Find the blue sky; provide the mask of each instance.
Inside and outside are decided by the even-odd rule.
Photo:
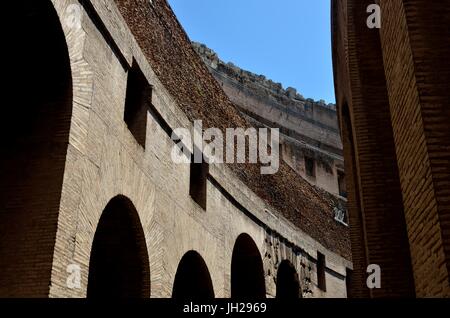
[[[238,66],[258,74],[262,74],[276,82],[281,82],[285,88],[291,86],[295,88],[305,97],[317,100],[324,99],[327,103],[335,101],[332,70],[330,23],[330,0],[168,0],[181,23],[192,40],[204,43],[218,53],[221,59],[227,62],[231,61]]]

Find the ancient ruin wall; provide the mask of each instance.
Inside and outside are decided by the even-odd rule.
[[[217,53],[203,44],[193,42],[193,46],[230,99],[248,120],[256,126],[276,127],[280,129],[282,148],[282,156],[285,162],[305,179],[334,195],[345,195],[345,189],[339,189],[339,176],[344,171],[342,152],[342,145],[339,130],[335,104],[327,104],[322,100],[305,99],[296,89],[291,87],[284,89],[282,85],[267,78],[242,69],[230,62],[226,63],[220,59]],[[314,171],[313,176],[306,171],[305,157],[314,159]]]

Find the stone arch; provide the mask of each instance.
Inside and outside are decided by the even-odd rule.
[[[51,1],[24,0],[8,3],[6,11],[10,15],[17,16],[17,22],[8,30],[8,47],[5,67],[2,72],[8,83],[3,99],[11,103],[2,109],[2,116],[5,120],[0,127],[0,135],[2,139],[2,155],[0,159],[0,234],[2,238],[0,245],[0,296],[19,297],[33,296],[48,297],[59,210],[72,111],[72,74],[68,49],[64,32],[57,13]]]
[[[194,251],[189,251],[184,255],[179,263],[173,286],[172,298],[179,300],[204,300],[213,299],[215,296],[211,277],[207,266],[200,254]]]
[[[296,269],[292,263],[287,260],[283,260],[280,264],[278,268],[277,275],[276,298],[283,299],[296,299],[301,298],[301,289],[298,274]]]
[[[231,298],[266,298],[266,292],[263,263],[260,252],[254,241],[249,235],[244,233],[239,236],[236,241],[233,250],[231,265]]]
[[[137,212],[132,202],[124,196],[117,196],[110,201],[105,208],[99,221],[92,245],[89,270],[87,293],[87,298],[150,298],[150,277],[149,258],[143,229]]]

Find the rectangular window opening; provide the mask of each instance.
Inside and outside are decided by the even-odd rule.
[[[128,72],[127,89],[125,103],[124,120],[129,130],[132,134],[139,145],[145,149],[146,140],[147,118],[147,112],[149,108],[149,103],[151,103],[152,92],[152,88],[143,74],[138,65],[134,60],[132,66],[132,67]]]
[[[347,198],[346,184],[345,179],[345,174],[343,171],[339,171],[338,169],[338,179],[339,195],[345,198]]]
[[[190,195],[195,202],[202,207],[202,209],[206,210],[207,200],[207,178],[209,171],[209,165],[203,159],[201,163],[196,163],[194,160],[194,155],[192,155],[190,167]],[[197,149],[193,151],[198,151]]]
[[[347,268],[346,269],[346,282],[347,298],[351,298],[353,297],[352,292],[352,287],[351,289],[352,284],[353,272],[351,269]]]
[[[305,157],[305,168],[307,176],[314,177],[316,176],[315,169],[315,160],[309,157]]]
[[[317,255],[317,276],[318,288],[323,291],[326,291],[326,275],[325,271],[326,267],[325,255],[321,254],[323,253],[318,252]]]

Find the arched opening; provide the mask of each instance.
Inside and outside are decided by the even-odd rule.
[[[214,298],[214,291],[212,282],[208,268],[202,257],[196,251],[190,251],[184,255],[179,264],[178,267],[174,282],[172,297],[177,300],[209,300]]]
[[[233,251],[231,269],[231,294],[232,298],[265,298],[266,296],[264,273],[263,265],[260,253],[253,239],[248,234],[241,234],[237,239]]]
[[[292,263],[284,259],[279,266],[277,274],[276,297],[280,299],[296,299],[301,298],[299,278],[296,270]]]
[[[7,32],[5,56],[2,72],[5,82],[0,132],[2,148],[0,159],[0,296],[9,297],[48,297],[62,183],[68,144],[72,107],[72,87],[71,70],[68,49],[60,21],[51,1],[24,0],[8,2],[4,11],[16,19]]]
[[[110,201],[104,210],[97,227],[92,246],[90,261],[87,294],[87,298],[150,298],[150,274],[148,253],[143,229],[136,210],[131,201],[121,195]]]

